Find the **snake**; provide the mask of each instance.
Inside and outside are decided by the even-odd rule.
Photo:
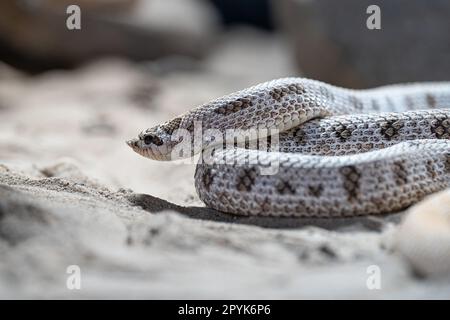
[[[195,171],[195,187],[200,198],[208,207],[234,215],[289,217],[314,217],[335,218],[382,214],[400,211],[416,203],[428,195],[450,187],[450,82],[432,82],[393,84],[369,89],[349,89],[306,78],[291,77],[268,81],[215,99],[161,124],[141,131],[137,137],[126,142],[137,153],[152,160],[167,161],[201,155]]]

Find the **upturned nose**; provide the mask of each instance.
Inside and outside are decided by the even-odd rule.
[[[127,145],[131,147],[132,148],[136,148],[137,146],[138,139],[134,138],[136,139],[131,139],[126,141]]]

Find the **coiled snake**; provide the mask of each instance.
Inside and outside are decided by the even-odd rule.
[[[211,101],[165,123],[143,131],[138,137],[127,142],[138,154],[157,160],[172,160],[178,146],[190,139],[176,134],[187,131],[193,137],[199,125],[203,132],[213,128],[224,134],[229,129],[262,131],[261,137],[279,129],[279,150],[274,152],[273,139],[268,139],[272,144],[259,149],[233,148],[222,149],[221,141],[204,135],[201,146],[194,149],[193,153],[216,148],[210,155],[208,163],[198,163],[195,175],[195,185],[200,198],[210,207],[229,213],[248,215],[339,217],[393,212],[407,207],[429,194],[448,187],[450,178],[450,108],[450,83],[426,83],[395,85],[365,90],[350,90],[303,78],[285,78],[264,83]],[[275,174],[266,174],[261,171],[275,163]]]

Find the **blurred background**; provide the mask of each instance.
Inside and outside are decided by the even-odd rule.
[[[178,58],[165,63],[171,69],[179,68],[182,62],[205,59],[216,49],[225,42],[224,35],[237,26],[245,26],[271,33],[282,34],[295,63],[294,73],[302,73],[306,76],[335,84],[356,87],[364,87],[396,82],[438,80],[446,80],[450,64],[446,58],[450,49],[448,34],[450,6],[446,0],[434,0],[430,2],[419,0],[343,0],[338,2],[330,0],[152,0],[84,0],[80,1],[64,0],[6,0],[1,3],[0,38],[0,57],[4,62],[31,73],[37,73],[51,69],[76,67],[86,62],[108,56],[115,56],[134,61],[154,61],[170,58]],[[68,16],[65,9],[72,4],[79,5],[82,15],[80,31],[69,30],[65,27]],[[370,14],[365,11],[372,4],[379,5],[381,12],[381,30],[371,30],[365,26]]]
[[[448,80],[450,72],[450,43],[448,33],[450,29],[450,2],[446,0],[339,0],[68,0],[5,0],[0,3],[0,162],[37,167],[59,162],[59,158],[68,158],[89,175],[112,187],[128,187],[180,203],[197,201],[192,181],[192,169],[178,168],[140,158],[125,146],[124,141],[146,128],[167,120],[213,98],[274,78],[290,76],[303,76],[346,87],[363,88],[398,82]],[[370,15],[366,11],[371,4],[377,4],[381,11],[381,30],[370,30],[365,23]],[[69,30],[66,25],[72,14],[66,12],[68,6],[74,4],[80,7],[80,29]]]

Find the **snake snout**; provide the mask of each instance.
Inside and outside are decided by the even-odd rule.
[[[137,143],[138,143],[139,140],[135,138],[136,139],[131,139],[126,141],[126,144],[132,148],[133,148],[133,149],[138,147]]]

